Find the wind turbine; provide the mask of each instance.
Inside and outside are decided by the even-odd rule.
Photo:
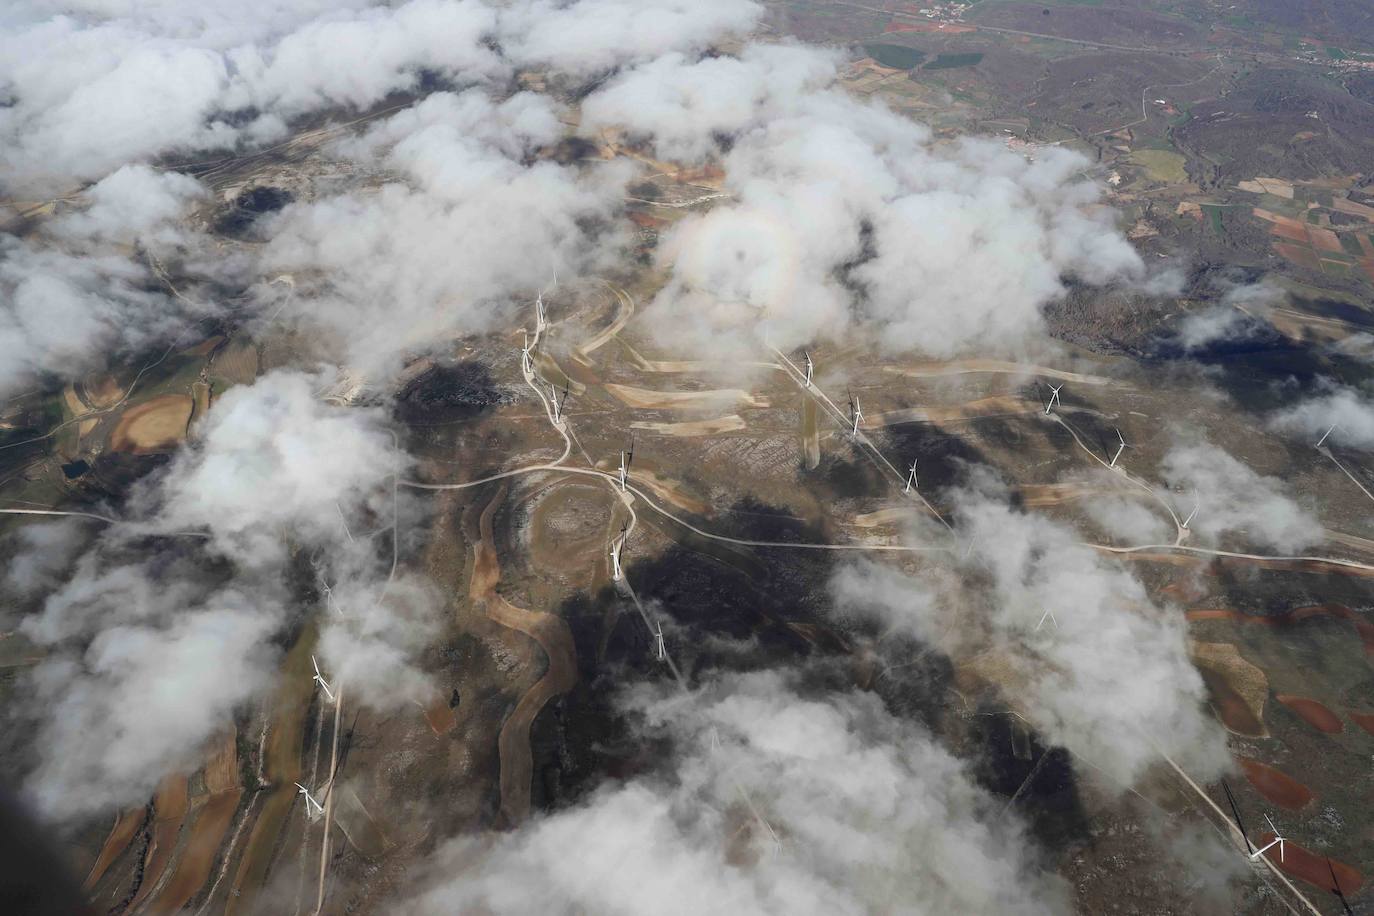
[[[310,793],[304,786],[299,783],[295,783],[299,790],[299,794],[304,796],[306,801],[306,813],[308,818],[314,820],[324,812],[324,808]],[[314,810],[312,815],[312,805]]]
[[[563,422],[563,407],[569,391],[569,385],[565,383],[561,397],[556,387],[551,382],[549,385],[549,393],[551,409],[553,417],[553,421],[556,426],[561,426]]]
[[[611,548],[612,572],[613,581],[620,581],[622,577],[621,559],[620,559],[625,537],[625,532],[622,528],[622,533],[616,540],[612,542]]]
[[[1115,468],[1118,458],[1126,446],[1124,439],[1119,429],[1116,429],[1119,440],[1119,446],[1116,452],[1113,456],[1109,465],[1109,468]]]
[[[904,493],[909,493],[918,486],[917,481],[917,469],[918,459],[912,461],[904,490]]]
[[[1255,851],[1250,857],[1253,860],[1257,858],[1275,845],[1279,846],[1281,863],[1284,861],[1284,846],[1285,838],[1279,833],[1278,829],[1266,814],[1265,819],[1269,824],[1276,838],[1263,847]]]
[[[1337,428],[1338,424],[1332,424],[1328,430],[1323,435],[1316,444],[1315,448],[1321,448],[1326,440],[1335,429]]]
[[[331,690],[327,682],[323,677],[318,667],[317,661],[312,653],[311,658],[315,673],[313,679],[323,690],[331,703],[335,700],[335,696]]]
[[[1185,530],[1188,530],[1190,524],[1200,507],[1200,500],[1195,496],[1195,505],[1193,509],[1182,523],[1180,527]]]
[[[805,386],[809,388],[811,386],[814,369],[814,364],[808,351],[804,351],[806,369],[805,374]]]
[[[628,453],[622,449],[620,455],[619,482],[622,492],[625,492],[627,487],[628,471],[633,459],[635,444],[633,437]]]
[[[1045,409],[1045,415],[1050,415],[1054,406],[1059,402],[1059,392],[1064,386],[1062,382],[1060,386],[1050,386],[1052,393],[1048,403]]]
[[[655,622],[655,638],[657,658],[660,661],[664,661],[667,657],[665,641],[660,623]]]
[[[857,439],[859,432],[859,426],[863,417],[859,401],[859,399],[851,394],[851,408],[853,421],[853,425],[851,435]]]
[[[332,588],[321,576],[321,589],[326,597],[327,605],[331,608],[342,617],[343,612],[339,603],[335,600]]]
[[[543,291],[541,290],[536,299],[536,335],[540,334],[546,329],[546,319],[545,308],[543,298]]]
[[[527,379],[533,374],[532,349],[527,332],[525,332],[525,343],[522,349],[522,371]]]
[[[1041,628],[1046,620],[1047,619],[1054,623],[1056,630],[1060,627],[1051,609],[1046,609],[1039,621],[1035,630],[1038,632]]]

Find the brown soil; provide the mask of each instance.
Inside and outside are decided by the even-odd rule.
[[[768,400],[740,389],[726,389],[695,391],[663,391],[647,389],[612,383],[606,383],[604,389],[624,405],[634,408],[680,410],[710,410],[728,406],[740,408],[761,408],[770,406]]]
[[[1191,645],[1190,654],[1209,691],[1212,703],[1224,725],[1232,731],[1245,736],[1257,737],[1267,734],[1263,724],[1264,707],[1268,697],[1268,681],[1263,671],[1243,657],[1235,645],[1228,643],[1199,643]]]
[[[940,424],[953,423],[975,418],[1016,415],[1040,412],[1044,409],[1039,403],[1009,396],[997,395],[959,405],[901,409],[875,414],[862,426],[867,427],[879,427],[903,423],[924,422]]]
[[[630,428],[658,435],[678,437],[691,437],[715,435],[743,430],[748,426],[743,419],[736,414],[731,414],[714,419],[669,423],[649,422],[643,421],[630,423]]]
[[[1242,623],[1257,624],[1273,627],[1291,625],[1309,618],[1329,616],[1350,621],[1361,639],[1366,654],[1374,655],[1374,625],[1366,621],[1349,607],[1335,603],[1300,607],[1281,614],[1264,616],[1247,615],[1233,609],[1198,609],[1186,611],[1187,620],[1227,619]]]
[[[127,810],[118,816],[110,833],[104,843],[92,868],[85,881],[85,887],[88,891],[95,886],[108,868],[126,849],[139,828],[143,824],[146,813],[146,809],[140,807]]]
[[[1342,721],[1331,710],[1318,701],[1308,698],[1291,695],[1277,695],[1276,699],[1294,712],[1319,731],[1329,734],[1341,733],[1344,729]]]
[[[184,439],[193,409],[193,399],[186,395],[164,395],[125,410],[111,436],[110,445],[115,451],[127,451],[136,454],[150,454],[170,449]]]
[[[206,883],[218,851],[236,812],[242,791],[236,788],[212,796],[200,812],[190,830],[185,847],[170,880],[146,912],[155,916],[164,916],[181,910]]]
[[[1250,737],[1260,737],[1265,735],[1265,729],[1261,720],[1240,695],[1228,682],[1222,673],[1208,667],[1199,667],[1199,672],[1203,679],[1208,691],[1212,705],[1218,716],[1227,729],[1239,735]]]
[[[1264,763],[1241,757],[1237,758],[1247,778],[1254,788],[1266,799],[1274,804],[1289,810],[1299,810],[1313,800],[1314,794],[1305,786],[1283,772]]]
[[[483,610],[491,621],[522,633],[534,640],[546,654],[549,664],[543,676],[522,695],[501,729],[499,739],[501,813],[508,824],[517,824],[529,815],[532,774],[532,756],[529,739],[530,730],[536,716],[551,699],[570,690],[577,682],[576,655],[571,632],[565,621],[560,617],[515,606],[495,592],[501,574],[492,531],[492,519],[507,491],[503,485],[480,514],[478,539],[474,541],[474,561],[470,592],[474,605]]]
[[[1352,711],[1347,711],[1352,720],[1371,735],[1374,736],[1374,714],[1368,713],[1359,713]]]
[[[188,809],[188,778],[183,774],[173,774],[164,778],[155,795],[152,839],[147,851],[140,888],[130,906],[130,910],[136,909],[156,886],[171,860],[182,825]]]
[[[1333,870],[1343,896],[1349,897],[1357,893],[1363,883],[1363,876],[1358,870],[1344,863],[1314,854],[1291,840],[1285,839],[1282,861],[1277,845],[1263,854],[1273,864],[1285,872],[1329,893],[1334,893],[1335,889],[1332,878]],[[1263,847],[1275,838],[1273,833],[1266,831],[1258,837],[1258,846]]]
[[[453,728],[456,722],[456,716],[453,710],[442,697],[436,697],[424,710],[424,719],[435,735],[443,735]]]

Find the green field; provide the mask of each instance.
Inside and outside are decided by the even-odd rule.
[[[940,54],[932,61],[924,65],[923,69],[928,70],[950,69],[974,66],[981,62],[984,55],[980,53],[960,53],[958,54]]]
[[[1158,182],[1168,184],[1187,182],[1186,158],[1178,153],[1164,150],[1148,149],[1138,149],[1131,154],[1130,160],[1144,168],[1151,179]]]
[[[875,43],[864,46],[867,53],[883,66],[906,70],[911,70],[920,64],[925,58],[926,54],[919,50],[902,45]]]

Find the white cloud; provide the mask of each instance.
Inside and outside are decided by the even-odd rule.
[[[1307,437],[1314,443],[1330,430],[1331,434],[1326,444],[1368,449],[1374,447],[1374,401],[1352,388],[1338,387],[1323,394],[1303,400],[1276,413],[1268,424],[1274,429]]]
[[[517,64],[548,67],[578,74],[591,74],[628,63],[678,51],[701,51],[722,37],[751,30],[763,13],[763,6],[750,0],[546,0],[521,0],[502,12],[502,33],[506,52]]]
[[[252,386],[233,387],[223,394],[205,420],[199,443],[179,454],[164,477],[158,479],[155,498],[163,501],[156,525],[165,530],[208,528],[214,548],[245,566],[271,566],[284,558],[283,531],[311,544],[333,544],[346,538],[339,515],[364,509],[391,516],[390,493],[380,487],[390,474],[402,472],[405,460],[381,426],[380,411],[330,407],[314,397],[318,380],[298,373],[276,372],[258,379]]]
[[[938,142],[929,130],[875,103],[858,101],[836,89],[821,89],[836,61],[828,52],[752,47],[739,64],[667,58],[618,78],[586,101],[597,127],[618,123],[633,135],[661,136],[664,151],[699,155],[706,146],[694,128],[726,131],[736,138],[723,163],[734,202],[682,221],[664,238],[659,259],[673,274],[654,302],[660,335],[677,343],[715,351],[725,339],[742,348],[761,337],[783,348],[866,329],[882,348],[948,356],[977,344],[982,349],[1013,349],[1041,327],[1040,306],[1065,292],[1060,277],[1071,272],[1091,283],[1144,280],[1144,265],[1099,202],[1098,186],[1077,179],[1087,160],[1060,148],[1038,149],[1032,162],[987,139]]]
[[[646,739],[670,738],[673,749],[661,772],[604,787],[578,806],[540,818],[509,834],[451,841],[428,866],[431,887],[405,906],[420,914],[480,911],[499,914],[528,912],[810,914],[893,912],[957,914],[1058,912],[1068,906],[1063,882],[1036,869],[1036,854],[1017,822],[974,783],[962,764],[917,727],[893,718],[873,695],[846,692],[804,699],[786,674],[725,675],[688,696],[645,685],[622,696],[621,706],[643,719]],[[775,851],[767,828],[782,840]]]
[[[389,183],[373,194],[353,193],[290,206],[273,221],[264,263],[271,272],[295,272],[301,300],[293,312],[332,332],[347,366],[370,376],[397,370],[404,354],[440,346],[451,337],[488,332],[508,313],[515,297],[544,287],[555,274],[569,275],[603,266],[620,253],[621,232],[610,219],[618,211],[627,167],[620,163],[585,171],[544,160],[526,163],[527,151],[558,136],[554,106],[547,100],[521,94],[499,104],[472,90],[460,96],[441,94],[371,130],[362,140],[342,148],[360,161],[386,166],[410,177],[410,184]]]
[[[1080,543],[1074,530],[1042,516],[1012,510],[999,488],[983,475],[976,475],[973,487],[954,493],[955,510],[972,550],[966,576],[909,576],[873,565],[854,567],[840,573],[834,583],[841,608],[849,612],[865,606],[965,665],[976,656],[987,661],[1004,698],[1051,743],[1062,746],[1108,776],[1118,789],[1133,786],[1164,753],[1204,779],[1226,767],[1224,736],[1205,710],[1206,690],[1188,657],[1186,624],[1178,610],[1153,604],[1141,583],[1121,567]]]
[[[1176,446],[1165,455],[1161,467],[1164,478],[1173,487],[1188,495],[1182,498],[1185,502],[1198,501],[1199,509],[1189,529],[1209,543],[1216,543],[1225,536],[1235,534],[1246,543],[1292,552],[1321,542],[1324,536],[1322,526],[1314,515],[1284,495],[1281,480],[1260,475],[1224,450],[1205,442]]]

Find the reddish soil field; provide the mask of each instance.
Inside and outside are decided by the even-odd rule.
[[[434,734],[441,735],[453,728],[456,723],[456,716],[452,708],[441,698],[437,698],[424,708],[424,718]]]
[[[1374,625],[1364,620],[1349,607],[1338,604],[1325,604],[1299,607],[1282,614],[1266,616],[1251,616],[1232,609],[1196,609],[1187,611],[1185,616],[1189,620],[1228,619],[1238,622],[1274,626],[1285,626],[1313,617],[1330,616],[1350,621],[1361,638],[1366,654],[1374,655]]]
[[[1214,709],[1226,728],[1237,734],[1250,737],[1259,737],[1265,735],[1265,728],[1242,697],[1223,676],[1207,667],[1199,667],[1199,672],[1208,690]]]
[[[145,808],[133,808],[122,813],[117,819],[99,854],[97,859],[85,881],[87,891],[96,884],[116,858],[125,851],[139,827],[143,824],[146,813]]]
[[[1286,839],[1283,857],[1281,862],[1278,847],[1273,847],[1265,853],[1266,858],[1283,871],[1329,893],[1334,893],[1332,871],[1339,882],[1341,893],[1348,897],[1358,892],[1363,883],[1363,876],[1358,870],[1344,863],[1326,858],[1313,853],[1291,840]],[[1274,833],[1266,831],[1258,837],[1258,846],[1263,847],[1275,838]]]
[[[1368,713],[1359,713],[1352,711],[1348,711],[1349,715],[1354,722],[1370,734],[1374,736],[1374,714]]]
[[[130,906],[131,910],[138,907],[156,886],[171,860],[176,847],[176,842],[188,809],[188,781],[185,775],[173,774],[163,779],[154,798],[154,821],[152,829],[152,840],[146,853],[142,883]]]
[[[1320,270],[1320,261],[1310,248],[1302,247],[1292,244],[1275,242],[1273,247],[1278,254],[1294,263],[1312,270]]]
[[[147,912],[156,916],[163,916],[180,911],[206,883],[219,848],[229,827],[241,796],[241,790],[235,789],[212,796],[201,811],[190,831],[183,853],[165,889],[152,903]]]
[[[1315,796],[1308,788],[1281,771],[1260,762],[1244,758],[1237,758],[1249,782],[1263,797],[1274,804],[1289,810],[1298,810],[1308,804]]]
[[[1277,695],[1276,699],[1294,712],[1318,730],[1328,734],[1337,734],[1344,730],[1343,723],[1331,710],[1318,701],[1308,698],[1291,695]]]

